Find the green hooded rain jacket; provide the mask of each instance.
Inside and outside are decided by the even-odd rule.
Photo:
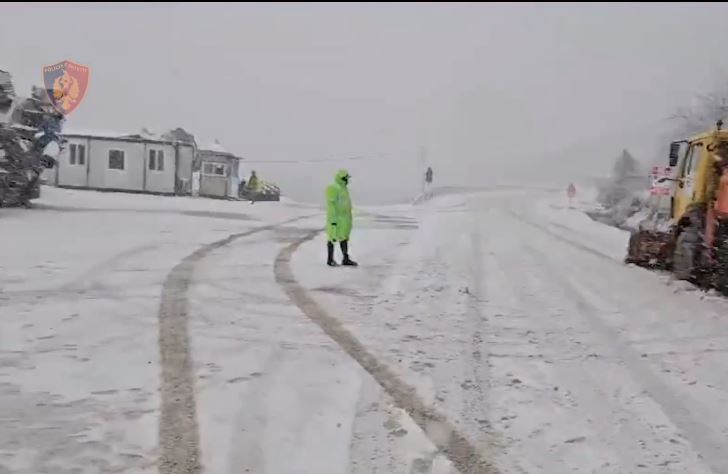
[[[349,192],[345,178],[349,176],[347,170],[339,170],[335,177],[334,183],[329,186],[326,191],[327,209],[327,232],[329,241],[342,241],[349,240],[352,227],[352,207]]]

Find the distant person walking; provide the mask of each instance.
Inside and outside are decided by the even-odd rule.
[[[335,176],[334,182],[326,188],[327,214],[327,219],[326,226],[328,241],[327,242],[327,265],[334,267],[338,265],[334,258],[335,244],[338,241],[343,255],[342,265],[349,266],[357,266],[358,264],[350,258],[348,246],[353,223],[352,214],[352,206],[348,187],[350,179],[349,173],[345,170],[339,170]]]
[[[567,188],[567,195],[569,203],[569,207],[573,209],[573,200],[576,194],[576,188],[574,184],[570,183]]]
[[[431,197],[432,189],[431,191],[432,186],[433,176],[433,171],[431,167],[428,167],[425,174],[425,198],[428,199]]]

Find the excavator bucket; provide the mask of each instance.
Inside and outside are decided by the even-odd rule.
[[[653,268],[666,268],[669,264],[671,250],[672,234],[668,232],[663,232],[651,230],[640,230],[631,234],[629,241],[627,256],[624,263],[632,263],[641,266]]]

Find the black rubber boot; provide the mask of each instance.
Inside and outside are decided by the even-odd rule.
[[[330,241],[328,242],[327,243],[327,255],[328,253],[327,261],[327,265],[333,267],[338,266],[338,265],[334,258],[334,243]]]
[[[340,244],[343,255],[343,258],[342,265],[347,266],[358,266],[358,263],[352,260],[351,259],[348,252],[348,241],[341,241]]]

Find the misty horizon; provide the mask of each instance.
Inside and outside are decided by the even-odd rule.
[[[317,202],[339,167],[352,173],[352,192],[358,201],[376,203],[409,200],[418,193],[426,164],[434,168],[436,185],[477,185],[524,179],[561,184],[580,177],[604,174],[625,147],[641,160],[652,161],[665,150],[673,112],[727,77],[728,58],[712,54],[712,45],[727,43],[728,34],[720,21],[728,6],[718,4],[550,4],[228,4],[5,4],[1,7],[5,21],[0,34],[0,68],[11,72],[19,95],[28,95],[31,85],[42,85],[41,67],[67,59],[91,67],[89,88],[81,106],[69,116],[65,127],[137,132],[144,127],[159,133],[181,126],[202,141],[220,140],[224,147],[245,159],[244,166],[279,184],[287,197]],[[700,35],[684,25],[700,25]]]

